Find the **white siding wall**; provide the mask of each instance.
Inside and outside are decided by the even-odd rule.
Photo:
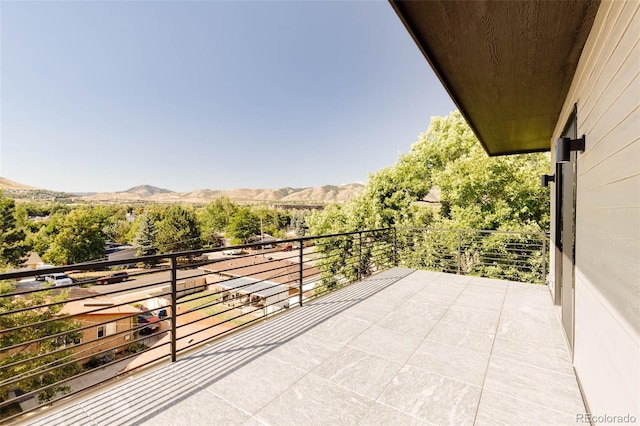
[[[577,103],[578,135],[586,134],[586,151],[578,156],[576,238],[575,318],[574,365],[592,413],[596,415],[615,415],[634,414],[640,422],[640,1],[620,1],[602,2],[583,52],[554,134],[554,141],[558,138],[574,107]]]

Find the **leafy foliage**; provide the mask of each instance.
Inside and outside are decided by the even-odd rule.
[[[194,212],[181,206],[171,206],[166,209],[162,218],[157,224],[157,233],[156,242],[160,253],[166,253],[182,251],[195,250],[202,247],[200,236],[200,231],[196,217]]]
[[[15,201],[4,197],[0,190],[0,266],[5,265],[17,265],[21,264],[25,256],[29,250],[29,246],[25,243],[26,235],[24,231],[17,226],[16,219]]]
[[[49,262],[60,265],[78,263],[103,258],[105,254],[105,237],[102,231],[104,218],[97,214],[95,210],[89,209],[75,209],[52,223],[53,230],[49,246],[42,258]]]
[[[539,176],[547,172],[549,163],[547,154],[530,154],[495,157],[488,157],[459,112],[453,112],[449,116],[432,118],[429,128],[411,148],[408,154],[401,155],[394,166],[385,168],[370,176],[363,193],[343,205],[331,205],[321,212],[315,212],[307,219],[311,234],[318,235],[394,226],[405,227],[462,229],[543,231],[549,227],[549,191],[539,185]],[[405,257],[413,266],[441,270],[450,270],[452,262],[458,263],[458,240],[444,234],[437,236],[438,240],[418,241],[416,235],[408,235],[400,235],[400,244],[410,248]],[[482,262],[474,261],[471,253],[462,272],[497,276],[505,272],[497,261],[495,266],[480,268]],[[479,251],[483,245],[496,248],[497,236],[486,240],[475,240],[468,243],[470,253]],[[433,190],[441,195],[438,208],[421,201]],[[352,272],[340,265],[337,270],[347,278]],[[325,265],[329,275],[336,273],[334,265]]]
[[[215,200],[207,205],[199,214],[199,220],[201,224],[201,233],[203,241],[207,244],[212,245],[219,245],[221,242],[221,234],[223,234],[229,224],[231,218],[239,208],[236,204],[231,202],[228,198],[224,197]]]
[[[237,210],[231,219],[228,226],[228,232],[231,237],[242,243],[249,243],[254,236],[260,233],[260,217],[250,209],[246,207],[242,207]]]
[[[33,294],[0,297],[0,313],[5,314],[0,316],[0,327],[3,331],[0,341],[0,348],[10,348],[0,358],[0,398],[7,399],[9,390],[16,389],[28,392],[59,382],[80,372],[83,368],[72,359],[72,350],[61,350],[63,345],[71,344],[81,338],[81,333],[75,330],[81,326],[76,321],[65,319],[55,319],[57,314],[62,308],[62,303],[48,307],[28,309],[28,308],[50,303],[64,302],[68,296],[67,291],[54,295],[49,291]],[[42,402],[52,399],[60,392],[68,392],[69,386],[55,385],[38,393],[38,400]],[[38,325],[11,330],[22,325],[38,323],[48,321]],[[40,342],[28,344],[27,342],[45,337]],[[66,333],[59,337],[45,338],[59,333]],[[4,383],[13,379],[20,379],[12,383]],[[24,309],[20,312],[8,313],[19,309]],[[5,292],[11,288],[4,287]]]

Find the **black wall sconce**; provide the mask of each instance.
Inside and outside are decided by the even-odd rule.
[[[548,187],[549,183],[551,182],[555,182],[555,175],[541,175],[541,185],[544,187]]]
[[[565,138],[560,138],[557,140],[556,151],[556,163],[568,163],[570,160],[570,151],[579,151],[584,152],[585,148],[585,137],[583,134],[582,138],[577,139]]]

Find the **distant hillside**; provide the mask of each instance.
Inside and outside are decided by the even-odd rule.
[[[0,177],[0,189],[5,190],[40,190],[40,188],[38,188],[23,184],[13,181],[3,177]]]
[[[149,185],[145,184],[130,188],[127,190],[118,193],[132,193],[139,194],[144,197],[148,197],[157,194],[173,193],[173,191],[167,189],[156,187]]]
[[[207,203],[217,198],[226,197],[233,201],[242,203],[263,202],[304,203],[344,203],[361,190],[364,186],[360,184],[346,184],[348,185],[301,188],[293,188],[289,187],[277,189],[249,189],[245,188],[230,190],[217,190],[205,189],[180,193],[147,185],[138,186],[125,191],[110,193],[98,193],[85,195],[79,199],[86,201],[91,201],[128,202],[126,201],[169,203]]]
[[[296,203],[315,204],[344,203],[363,189],[364,185],[356,183],[338,186],[328,185],[318,187],[296,188],[288,187],[276,189],[251,189],[245,188],[230,190],[219,190],[205,189],[180,193],[146,184],[130,188],[124,191],[103,193],[69,194],[41,189],[22,184],[0,177],[0,188],[16,198],[33,199],[49,199],[72,198],[77,201],[96,202],[146,202],[169,203],[207,203],[217,198],[226,197],[235,202],[242,203]]]

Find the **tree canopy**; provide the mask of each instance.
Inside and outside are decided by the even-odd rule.
[[[30,247],[25,243],[26,233],[18,225],[16,219],[16,208],[14,200],[4,197],[0,190],[0,267],[11,265],[16,266],[22,263]]]
[[[75,209],[60,218],[55,224],[55,231],[51,237],[50,244],[44,255],[43,259],[52,263],[61,265],[78,263],[103,258],[105,254],[105,237],[103,231],[103,218],[90,209]]]
[[[394,166],[384,168],[369,176],[369,180],[363,192],[342,206],[337,205],[313,214],[309,220],[310,227],[313,234],[359,229],[371,229],[396,225],[401,226],[434,226],[452,228],[546,230],[549,225],[548,205],[549,201],[549,191],[539,185],[539,176],[548,172],[548,155],[540,153],[492,157],[488,156],[459,112],[455,111],[446,117],[433,117],[427,131],[420,135],[407,154],[401,155]],[[420,201],[434,188],[439,189],[441,209],[437,209],[421,206]]]
[[[160,253],[166,253],[182,251],[194,250],[202,247],[200,236],[200,231],[196,217],[192,210],[176,205],[167,208],[164,212],[162,219],[156,225],[157,234],[156,241]]]
[[[0,384],[10,380],[19,379],[12,383],[0,385],[0,399],[7,400],[9,391],[16,388],[28,392],[59,382],[80,372],[83,368],[72,359],[73,350],[61,350],[66,346],[81,338],[81,333],[75,330],[80,327],[78,322],[68,319],[55,319],[68,295],[68,291],[55,295],[50,291],[12,297],[5,296],[0,298],[0,329],[6,330],[0,340],[0,348],[12,348],[8,353],[4,353],[0,359]],[[63,393],[69,390],[68,386],[55,385],[38,393],[38,400],[42,402],[51,399],[59,392]],[[24,309],[33,306],[39,306],[48,303],[59,303],[45,308],[33,309]],[[19,327],[29,324],[41,323],[37,326]],[[1,289],[5,292],[12,289],[6,286]],[[43,339],[36,343],[26,343],[38,339]],[[45,338],[63,333],[60,337]]]

